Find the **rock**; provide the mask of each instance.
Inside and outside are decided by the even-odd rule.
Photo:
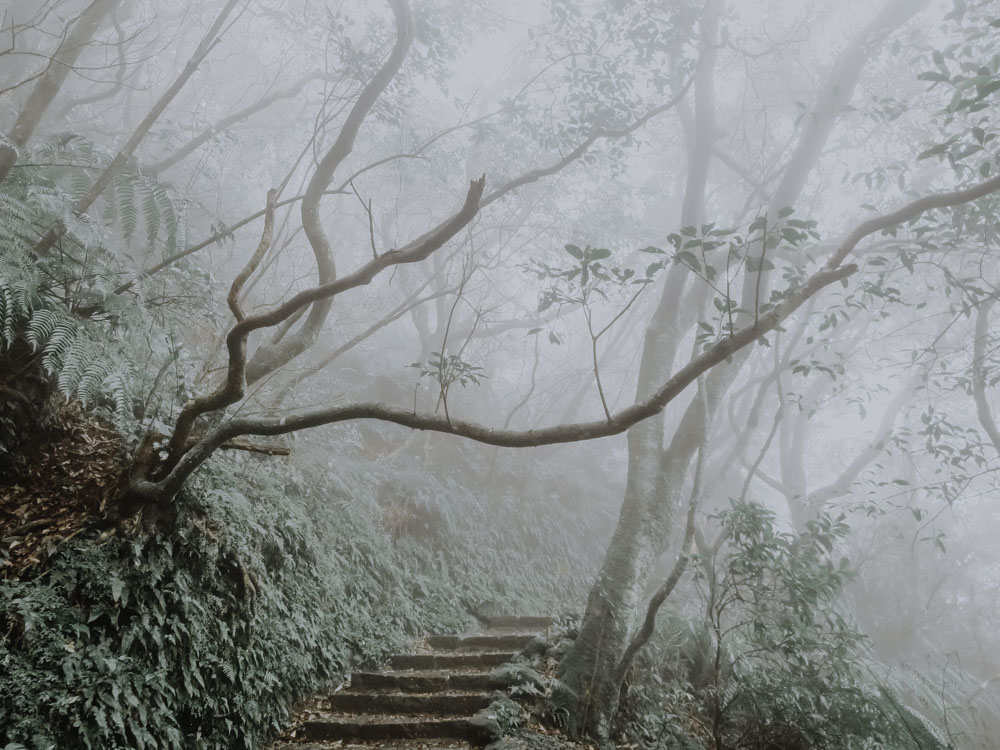
[[[485,750],[578,750],[578,746],[573,745],[557,737],[526,730],[522,730],[514,734],[494,742],[487,746]]]
[[[483,744],[495,742],[502,738],[502,731],[499,723],[494,713],[488,707],[476,713],[468,720],[471,725],[476,728],[478,736],[475,739]]]
[[[501,689],[506,689],[519,686],[530,686],[540,691],[544,690],[545,682],[543,676],[527,665],[510,663],[498,666],[490,672],[489,681],[490,688]]]
[[[522,649],[518,654],[519,658],[528,661],[532,660],[538,657],[542,657],[546,655],[551,647],[551,645],[543,636],[535,636]]]

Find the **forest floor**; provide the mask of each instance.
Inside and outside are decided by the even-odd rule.
[[[50,555],[59,544],[76,536],[105,513],[108,500],[116,494],[122,473],[122,442],[113,425],[83,415],[77,407],[66,407],[58,414],[40,444],[33,450],[31,463],[5,474],[0,483],[0,577],[17,578]]]

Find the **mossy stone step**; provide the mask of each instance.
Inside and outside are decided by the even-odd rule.
[[[533,633],[498,633],[496,634],[470,635],[457,636],[453,635],[439,635],[429,636],[424,640],[429,647],[441,650],[470,651],[482,651],[486,650],[497,651],[518,651],[526,646],[537,635]]]
[[[438,715],[473,714],[489,705],[490,699],[489,694],[472,692],[396,693],[376,692],[359,692],[352,690],[331,695],[323,701],[329,710],[335,712],[366,714],[378,713],[399,714],[419,714]]]
[[[554,618],[545,616],[494,616],[476,615],[477,619],[491,629],[506,630],[544,630],[552,626],[555,622]]]
[[[440,669],[466,669],[473,668],[488,669],[510,661],[516,653],[512,651],[499,652],[438,653],[412,654],[396,654],[390,658],[390,666],[394,669],[413,669],[417,670]]]
[[[352,717],[332,715],[328,717],[320,717],[307,721],[302,725],[306,740],[372,741],[402,739],[460,739],[479,745],[491,742],[494,736],[481,725],[468,718],[441,718],[423,719],[387,716],[381,717]]]
[[[394,692],[420,693],[468,691],[485,691],[489,689],[489,673],[459,673],[435,671],[420,671],[407,673],[379,672],[356,672],[351,677],[351,691],[368,690],[382,690]]]

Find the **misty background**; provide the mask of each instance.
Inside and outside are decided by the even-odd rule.
[[[416,633],[461,630],[475,605],[540,616],[574,612],[583,634],[600,627],[617,663],[678,556],[690,561],[659,611],[656,633],[632,666],[636,697],[599,720],[584,712],[580,731],[600,737],[615,715],[650,747],[645,710],[712,717],[716,747],[739,747],[720,713],[699,702],[757,656],[749,637],[725,647],[735,671],[698,677],[682,668],[701,632],[714,646],[766,617],[743,619],[741,581],[712,567],[778,538],[762,569],[808,564],[781,541],[812,533],[819,544],[809,622],[851,629],[851,683],[891,691],[945,747],[993,748],[1000,733],[1000,538],[996,511],[1000,437],[994,421],[1000,366],[992,307],[999,290],[995,188],[865,233],[840,261],[858,265],[701,373],[653,418],[591,441],[564,436],[532,446],[531,429],[615,420],[712,347],[779,307],[863,227],[925,195],[947,195],[997,177],[998,30],[995,3],[957,0],[626,2],[412,0],[405,35],[393,3],[20,0],[0,5],[0,360],[5,532],[33,522],[31,487],[41,488],[48,519],[73,519],[55,539],[88,540],[87,516],[115,517],[111,478],[88,501],[42,482],[29,468],[66,427],[65,404],[115,433],[94,476],[124,476],[118,534],[138,534],[157,508],[192,505],[250,570],[281,527],[300,535],[273,553],[330,575],[306,590],[267,578],[287,612],[308,596],[317,655],[342,642],[326,671],[307,665],[248,734],[258,741],[282,725],[295,696]],[[242,317],[264,315],[306,291],[437,236],[486,176],[473,211],[420,262],[388,264],[364,282],[249,333],[235,397],[194,415],[191,435],[179,432],[188,404],[225,383],[236,296]],[[43,669],[7,627],[9,726],[32,726],[28,685]],[[6,608],[25,600],[32,565],[87,568],[53,547],[21,559],[8,543]],[[399,410],[342,418],[286,433],[283,419],[369,402]],[[186,457],[236,419],[255,444],[242,452],[218,438],[195,468],[170,485]],[[517,434],[525,447],[492,446],[454,421]],[[561,673],[615,672],[580,647]],[[53,696],[57,726],[97,721]],[[261,243],[269,190],[278,188],[269,242]],[[372,88],[405,38],[410,44],[378,92]],[[732,580],[734,609],[716,607],[722,580]],[[428,429],[409,429],[405,413],[439,419]],[[160,536],[194,522],[179,509]],[[823,664],[836,648],[802,645]],[[338,149],[337,163],[322,185],[316,176]],[[809,584],[768,579],[767,591]],[[46,600],[51,620],[69,604]],[[103,174],[109,183],[79,209]],[[309,224],[308,203],[327,245]],[[685,698],[665,688],[682,679]],[[820,570],[843,576],[820,585]]]

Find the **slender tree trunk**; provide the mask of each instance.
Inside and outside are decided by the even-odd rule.
[[[568,713],[570,734],[587,734],[603,739],[608,737],[619,700],[620,685],[615,676],[635,626],[653,566],[662,553],[680,486],[663,488],[664,417],[662,413],[631,428],[628,433],[628,474],[624,500],[618,523],[596,583],[591,590],[579,638],[562,663],[560,689],[556,699]],[[706,7],[701,33],[701,53],[694,83],[694,123],[686,129],[690,157],[681,218],[681,226],[700,226],[704,220],[704,200],[714,136],[714,85],[715,47],[721,1],[715,0]],[[642,400],[672,368],[687,325],[680,307],[689,273],[682,265],[674,265],[668,274],[660,301],[646,332],[638,377],[636,400]]]
[[[619,522],[597,580],[591,590],[578,640],[563,660],[555,702],[565,713],[570,732],[608,739],[620,696],[619,664],[634,633],[652,568],[672,536],[674,514],[691,461],[710,427],[716,410],[749,355],[749,348],[716,366],[708,375],[706,400],[696,399],[687,408],[665,451],[663,415],[631,427],[628,436],[629,455],[628,480]],[[809,119],[767,208],[776,217],[781,208],[795,204],[844,106],[849,102],[865,62],[891,32],[925,5],[904,0],[888,0],[877,16],[841,55],[818,93],[813,118]],[[693,135],[689,140],[690,161],[681,226],[703,224],[703,198],[714,131],[712,77],[720,0],[709,4],[702,19],[702,55],[696,80]],[[664,294],[647,330],[638,379],[637,398],[669,371],[687,327],[681,319],[685,274],[681,265],[675,265],[665,281]],[[747,273],[739,306],[753,312],[757,298],[767,299],[767,285],[761,287],[756,274]]]
[[[93,38],[104,19],[120,0],[94,0],[78,18],[72,26],[53,55],[45,72],[33,87],[8,136],[16,148],[0,143],[0,182],[4,181],[17,159],[17,150],[25,147],[64,83],[82,51]]]

